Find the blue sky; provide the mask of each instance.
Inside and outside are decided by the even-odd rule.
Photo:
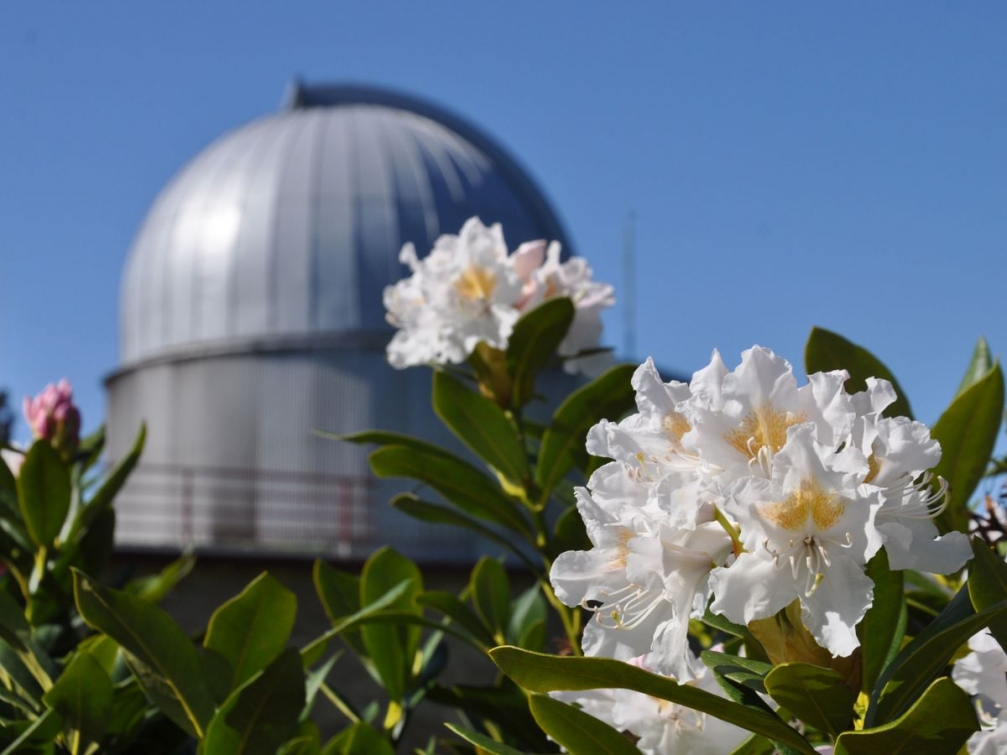
[[[921,420],[934,421],[954,392],[977,336],[985,333],[997,354],[1007,346],[1007,211],[1007,5],[994,2],[626,4],[579,2],[218,2],[134,3],[106,0],[100,3],[3,3],[0,11],[0,383],[20,396],[66,374],[75,384],[89,428],[98,422],[105,406],[100,379],[115,366],[118,277],[132,237],[157,192],[183,163],[222,132],[278,107],[288,79],[361,81],[402,88],[450,107],[486,128],[527,166],[557,207],[581,253],[591,259],[598,277],[620,284],[621,236],[627,212],[638,214],[638,351],[686,373],[701,367],[717,346],[730,364],[752,343],[767,344],[799,365],[807,332],[816,324],[839,331],[879,354],[900,377]],[[621,312],[608,320],[610,341],[621,339]]]

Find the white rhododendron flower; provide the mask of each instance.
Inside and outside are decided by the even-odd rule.
[[[645,654],[654,670],[686,682],[704,672],[693,663],[688,644],[688,620],[702,617],[707,609],[739,624],[770,618],[797,600],[803,622],[817,643],[836,657],[847,657],[859,647],[856,628],[873,601],[873,585],[865,564],[883,548],[893,569],[910,568],[944,574],[959,570],[972,555],[967,539],[957,532],[941,536],[932,520],[946,505],[947,485],[927,472],[940,460],[940,448],[924,425],[902,417],[883,417],[896,396],[887,380],[870,380],[866,391],[852,395],[845,390],[846,371],[818,373],[799,386],[790,363],[758,345],[743,353],[740,365],[731,372],[718,355],[688,383],[663,381],[650,359],[633,376],[638,412],[618,422],[602,421],[588,432],[588,452],[613,460],[598,470],[576,496],[594,548],[560,555],[550,574],[558,597],[569,606],[580,605],[596,612],[583,637],[585,654],[624,659]]]
[[[688,753],[692,755],[721,755],[732,750],[751,736],[751,732],[696,710],[635,691],[622,689],[601,689],[587,691],[550,693],[557,699],[577,705],[583,710],[618,730],[627,732],[639,738],[635,746],[645,755],[665,755],[669,753]],[[700,669],[699,674],[689,685],[724,698],[724,692],[716,682],[712,672],[704,668],[693,658],[693,665]],[[652,656],[644,656],[630,661],[635,665],[655,673]]]
[[[969,639],[970,653],[954,664],[952,678],[962,689],[974,696],[982,729],[971,736],[967,743],[968,751],[973,755],[994,755],[1007,751],[1007,655],[987,629]]]
[[[739,522],[745,551],[730,566],[716,570],[712,576],[714,599],[710,609],[740,624],[771,617],[795,600],[801,602],[803,622],[818,642],[835,656],[849,656],[859,644],[855,629],[873,600],[873,584],[862,567],[881,548],[881,536],[873,522],[881,503],[876,493],[859,484],[867,474],[867,461],[853,448],[837,453],[815,440],[815,428],[811,423],[793,426],[787,433],[787,443],[767,461],[769,476],[751,475],[734,482],[725,509]]]
[[[477,217],[469,219],[458,234],[441,236],[427,257],[419,259],[412,244],[404,246],[399,260],[410,268],[411,275],[386,289],[383,296],[389,322],[399,328],[387,350],[389,361],[396,368],[425,364],[461,363],[467,359],[480,342],[503,350],[520,315],[549,298],[569,297],[575,306],[575,317],[558,351],[568,371],[596,372],[611,360],[607,352],[571,358],[599,347],[601,334],[601,310],[614,304],[613,287],[593,281],[591,269],[583,259],[575,257],[561,263],[561,248],[557,242],[534,241],[523,244],[509,256],[500,224],[485,227]]]

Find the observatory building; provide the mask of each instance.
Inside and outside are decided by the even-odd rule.
[[[366,449],[316,436],[312,430],[346,433],[376,426],[450,442],[429,409],[429,375],[422,369],[395,371],[387,365],[383,351],[393,332],[384,320],[383,289],[406,273],[397,258],[403,243],[413,242],[422,255],[440,234],[457,232],[469,216],[502,223],[509,245],[536,238],[557,239],[570,249],[557,217],[527,174],[491,139],[465,121],[426,102],[384,90],[353,86],[293,86],[282,109],[221,136],[183,167],[156,199],[134,240],[122,277],[120,309],[120,365],[108,378],[108,455],[113,462],[128,452],[142,420],[148,424],[148,438],[142,461],[119,499],[119,545],[312,552],[357,559],[386,542],[418,559],[469,560],[475,546],[470,536],[426,527],[391,510],[386,501],[401,485],[371,478]]]

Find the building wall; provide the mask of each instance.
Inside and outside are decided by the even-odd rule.
[[[466,562],[500,549],[459,530],[422,524],[390,508],[389,498],[410,487],[407,481],[374,479],[367,463],[368,448],[316,436],[313,430],[347,433],[376,427],[411,434],[466,453],[430,410],[430,370],[395,371],[385,363],[383,351],[327,350],[233,354],[157,363],[118,374],[109,380],[108,425],[108,458],[116,461],[128,452],[141,421],[148,423],[148,440],[142,462],[119,498],[119,545],[181,548],[190,545],[220,549],[323,553],[343,558],[364,558],[377,547],[388,543],[414,558]],[[573,379],[555,374],[551,393],[557,397],[574,386]]]

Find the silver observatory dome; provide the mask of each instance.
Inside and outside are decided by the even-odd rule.
[[[400,520],[386,505],[389,484],[370,480],[364,449],[317,438],[312,429],[346,433],[374,426],[430,436],[441,432],[429,409],[429,380],[422,370],[395,372],[384,361],[384,349],[391,335],[382,304],[382,290],[405,274],[397,256],[404,242],[413,242],[422,254],[443,233],[455,233],[469,216],[502,223],[509,245],[535,238],[557,239],[570,249],[558,219],[526,173],[487,136],[463,120],[424,101],[386,90],[355,86],[308,86],[293,84],[283,109],[223,135],[189,162],[157,197],[134,241],[123,273],[120,308],[120,367],[108,379],[108,450],[112,461],[127,452],[140,421],[147,420],[149,435],[143,460],[120,503],[120,544],[330,551],[346,556],[364,555],[378,542],[390,542],[418,557],[468,558],[471,546],[462,535],[454,544],[427,543],[421,526]]]

